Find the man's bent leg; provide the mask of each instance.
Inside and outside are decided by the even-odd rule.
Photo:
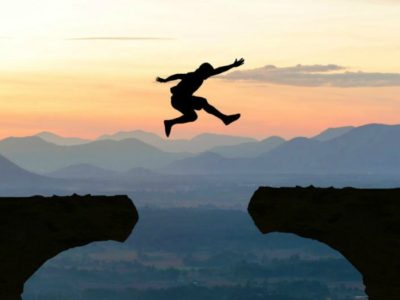
[[[208,113],[215,116],[223,121],[227,116],[221,112],[213,106],[208,103],[206,99],[201,97],[193,96],[192,99],[192,101],[194,108],[198,110],[203,109]]]
[[[230,115],[226,115],[221,112],[213,106],[209,104],[205,98],[193,96],[192,98],[193,100],[195,110],[196,109],[203,109],[208,113],[215,116],[221,120],[226,125],[228,125],[233,122],[240,118],[240,114]]]
[[[196,113],[193,111],[194,112],[187,113],[183,115],[180,117],[170,120],[165,120],[164,123],[166,136],[169,137],[172,127],[177,124],[181,124],[190,122],[194,122],[198,118]]]

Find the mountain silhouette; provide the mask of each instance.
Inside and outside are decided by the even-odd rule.
[[[346,127],[328,130],[316,137],[310,138],[299,137],[286,141],[278,137],[273,137],[260,141],[231,136],[207,134],[200,135],[190,140],[165,140],[158,138],[164,148],[172,147],[189,149],[196,147],[198,152],[202,145],[203,149],[213,144],[226,144],[198,154],[192,154],[188,152],[166,152],[137,139],[107,140],[100,140],[79,145],[62,146],[49,143],[38,137],[8,138],[0,141],[0,154],[23,168],[35,173],[46,174],[62,179],[62,172],[69,178],[80,178],[79,172],[99,177],[108,176],[107,171],[125,172],[133,168],[142,168],[168,174],[247,174],[251,173],[284,174],[400,174],[400,155],[397,150],[400,145],[400,125],[371,124],[350,129]]]
[[[279,174],[283,173],[294,174],[400,174],[400,154],[398,150],[400,146],[400,125],[370,124],[355,128],[340,136],[326,141],[304,138],[296,138],[286,142],[269,151],[254,158],[226,158],[222,156],[214,156],[211,162],[209,157],[201,155],[176,161],[164,168],[164,172],[187,174],[199,174],[206,170],[211,173],[229,174],[260,173]]]
[[[27,196],[39,194],[46,195],[51,195],[57,193],[65,194],[66,193],[70,193],[71,181],[63,179],[54,178],[33,173],[22,168],[8,159],[1,155],[0,156],[0,188],[3,195],[23,196]]]
[[[164,140],[161,137],[154,133],[141,130],[135,130],[131,131],[120,131],[113,134],[105,134],[98,137],[97,140],[111,140],[120,141],[126,139],[132,139],[132,138],[140,140],[143,142],[147,143],[147,144],[155,146],[154,144],[160,143]]]
[[[164,151],[171,152],[183,152],[198,153],[208,151],[213,148],[221,146],[230,146],[252,142],[258,142],[255,139],[246,137],[216,134],[206,133],[198,135],[190,139],[177,139],[171,140],[164,139],[153,133],[140,130],[134,130],[136,131],[120,132],[110,135],[103,135],[98,138],[98,140],[102,140],[107,139],[120,141],[126,139],[134,138]]]
[[[25,170],[1,155],[0,156],[0,186],[10,186],[30,184],[35,184],[48,181],[48,179],[44,177]]]
[[[96,141],[80,145],[66,146],[62,146],[49,143],[38,137],[29,137],[25,138],[8,138],[0,141],[0,153],[17,164],[28,170],[39,173],[49,173],[69,166],[83,163],[106,169],[117,171],[123,171],[128,170],[134,167],[142,167],[153,168],[165,165],[179,158],[188,156],[188,154],[182,153],[178,154],[165,152],[136,139],[129,139],[118,141],[106,140]]]
[[[72,137],[63,137],[58,135],[51,132],[41,132],[35,135],[36,136],[50,143],[52,143],[58,145],[62,145],[67,146],[84,144],[90,142],[90,140],[80,138]]]
[[[330,128],[329,128],[325,130],[313,138],[314,140],[323,141],[327,141],[338,137],[346,133],[355,128],[354,126],[344,126],[346,127]]]
[[[324,142],[301,138],[290,141],[264,155],[260,156],[258,161],[259,165],[265,168],[277,169],[282,172],[337,173],[399,173],[400,161],[400,153],[396,150],[400,145],[400,125],[389,125],[371,124],[365,126],[357,127],[338,137]]]
[[[204,149],[204,148],[206,144],[208,149],[211,149],[218,146],[227,146],[236,145],[248,142],[253,142],[257,141],[253,138],[244,137],[238,136],[232,136],[228,135],[216,134],[205,133],[196,136],[189,141],[193,144],[193,147],[198,147],[196,148]]]
[[[262,141],[242,143],[235,145],[224,146],[220,146],[210,149],[209,151],[229,158],[242,157],[256,157],[264,153],[266,153],[284,143],[285,141],[283,138],[275,136],[264,139]]]

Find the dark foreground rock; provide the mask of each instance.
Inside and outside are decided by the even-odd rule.
[[[343,189],[325,188],[274,188],[262,187],[257,190],[251,199],[248,210],[258,228],[264,233],[277,232],[293,233],[303,237],[317,240],[324,243],[337,250],[351,262],[362,274],[366,288],[366,292],[371,300],[400,300],[400,189],[359,189],[347,188]]]
[[[0,198],[0,300],[19,300],[23,291],[23,285],[36,270],[48,260],[61,252],[71,248],[85,245],[92,242],[99,241],[113,240],[122,242],[126,240],[131,233],[138,219],[138,215],[135,207],[131,200],[125,196],[106,197],[102,196],[75,196],[68,197],[53,197],[47,198],[38,196],[29,198]]]

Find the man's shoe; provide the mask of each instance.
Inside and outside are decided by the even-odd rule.
[[[168,120],[166,120],[164,121],[165,133],[168,138],[171,132],[172,126]]]
[[[239,114],[233,114],[235,115],[230,115],[226,117],[223,121],[225,125],[228,125],[233,122],[239,119],[241,115]]]

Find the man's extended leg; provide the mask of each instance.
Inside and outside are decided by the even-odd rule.
[[[174,125],[179,124],[191,122],[193,122],[198,119],[196,112],[192,111],[194,112],[187,113],[177,118],[170,120],[165,120],[164,123],[166,136],[169,137],[171,130]]]
[[[194,108],[198,110],[203,109],[208,113],[215,116],[224,122],[225,126],[235,121],[240,118],[240,114],[228,115],[226,115],[221,112],[213,106],[209,104],[207,100],[206,99],[201,97],[193,96],[192,99],[194,106]]]

